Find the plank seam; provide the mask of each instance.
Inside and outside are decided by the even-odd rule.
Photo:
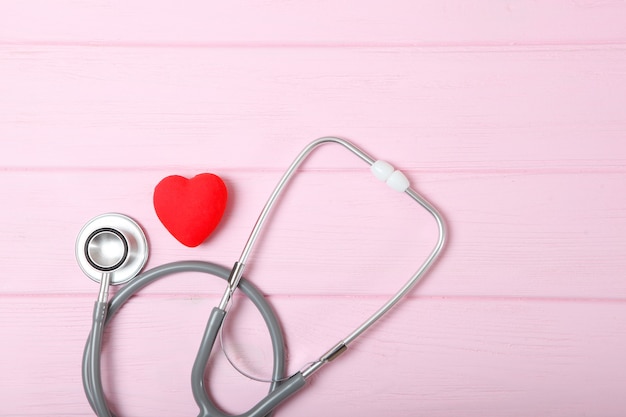
[[[595,41],[587,42],[487,42],[469,43],[457,42],[452,43],[392,42],[363,42],[359,43],[343,42],[164,42],[135,42],[131,41],[119,42],[85,41],[0,41],[0,47],[38,47],[55,48],[74,47],[97,48],[130,48],[161,49],[287,49],[295,48],[300,49],[339,49],[343,48],[364,49],[428,49],[434,52],[507,52],[530,51],[551,51],[605,50],[626,49],[626,41],[622,40],[599,42]]]
[[[616,297],[610,297],[604,298],[592,297],[517,296],[469,295],[408,295],[407,299],[430,301],[508,302],[531,302],[554,303],[582,303],[586,304],[605,303],[614,303],[619,304],[626,303],[626,298]],[[363,295],[345,294],[271,294],[265,296],[269,299],[317,299],[321,298],[330,299],[386,299],[391,295],[385,294],[367,294]],[[74,293],[70,294],[64,293],[10,293],[0,294],[0,299],[63,299],[96,298],[97,290],[92,293]],[[218,299],[222,293],[189,293],[161,293],[137,294],[132,298],[153,299],[163,299],[178,300],[187,299],[195,301],[199,299]],[[235,299],[244,299],[244,295],[237,295]]]
[[[626,174],[626,161],[622,162],[616,162],[610,166],[602,167],[587,166],[583,167],[543,168],[444,168],[405,168],[401,170],[408,173],[463,174],[483,174],[487,175],[496,174],[529,175],[578,174]],[[129,166],[109,167],[44,167],[22,166],[0,167],[0,173],[112,173],[117,172],[121,173],[136,172],[161,172],[165,170],[180,169],[195,171],[206,169],[203,165],[165,165],[158,166],[133,167]],[[212,170],[216,171],[234,173],[283,173],[287,166],[278,168],[255,167],[243,168],[222,167],[212,166]],[[324,174],[345,173],[356,173],[363,172],[363,168],[342,168],[338,167],[318,168],[309,168],[303,167],[297,172],[304,172]],[[542,161],[549,165],[557,161]]]

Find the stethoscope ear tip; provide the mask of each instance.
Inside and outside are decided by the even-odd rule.
[[[148,258],[148,246],[146,237],[139,224],[129,217],[118,213],[105,213],[92,219],[82,228],[77,237],[75,251],[77,261],[82,271],[92,280],[100,283],[103,273],[110,273],[110,283],[114,285],[125,283],[138,274],[144,266]]]

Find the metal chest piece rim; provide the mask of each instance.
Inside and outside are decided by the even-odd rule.
[[[95,217],[86,223],[79,233],[76,241],[75,252],[77,261],[82,271],[92,280],[99,283],[104,272],[110,274],[110,283],[115,286],[127,282],[138,274],[146,264],[148,256],[148,246],[146,236],[137,222],[125,215],[117,213],[106,213]]]

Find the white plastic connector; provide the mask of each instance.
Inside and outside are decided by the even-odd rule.
[[[387,178],[386,183],[389,187],[399,192],[404,192],[408,189],[410,184],[408,179],[400,170],[396,170]]]
[[[389,177],[393,174],[394,170],[393,166],[387,162],[382,160],[378,160],[372,164],[370,168],[375,177],[381,181],[387,181]]]

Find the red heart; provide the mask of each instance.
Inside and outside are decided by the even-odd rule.
[[[177,175],[165,177],[155,188],[153,202],[157,216],[165,227],[178,241],[189,247],[195,247],[199,245],[214,231],[221,219],[226,208],[227,196],[227,189],[221,178],[213,174],[203,173],[189,179]]]

